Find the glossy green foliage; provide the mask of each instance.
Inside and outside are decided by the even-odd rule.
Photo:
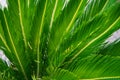
[[[108,44],[107,46],[105,42],[107,38],[111,36],[111,34],[120,28],[120,0],[7,0],[8,7],[0,8],[0,49],[4,51],[4,53],[8,58],[12,64],[10,66],[6,65],[1,59],[0,62],[0,74],[6,72],[5,76],[14,80],[71,80],[83,80],[104,79],[102,80],[109,79],[120,79],[120,50],[119,45],[120,47],[120,42],[115,42]],[[0,79],[6,80],[6,78],[2,77]]]

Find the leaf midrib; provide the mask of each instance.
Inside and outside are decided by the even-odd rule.
[[[39,78],[40,66],[40,54],[39,49],[41,40],[40,42],[40,40],[41,36],[44,23],[45,14],[48,0],[46,0],[45,3],[44,10],[43,11],[42,20],[40,26],[39,33],[38,34],[38,38],[37,51],[37,62],[38,60],[37,65],[37,78]]]
[[[51,19],[50,24],[50,32],[53,24],[53,23],[56,10],[58,4],[58,0],[56,0],[55,5],[53,10]]]
[[[24,27],[22,19],[22,13],[20,3],[21,5],[20,0],[18,0],[18,4],[19,12],[20,23],[22,32],[23,38],[25,45],[25,47],[27,47],[27,43],[25,33]],[[29,3],[29,0],[28,1]]]
[[[81,0],[77,8],[77,9],[74,14],[73,17],[70,22],[66,30],[65,29],[65,33],[63,35],[68,32],[74,22],[79,10],[82,4],[83,0]]]
[[[101,80],[104,79],[102,80],[107,79],[120,79],[120,76],[113,76],[111,77],[102,77],[92,78],[80,79],[78,80]]]
[[[29,8],[30,2],[30,0],[27,1],[28,8]]]
[[[5,39],[3,38],[1,34],[0,33],[0,38],[5,46],[10,53],[11,51],[7,44]]]

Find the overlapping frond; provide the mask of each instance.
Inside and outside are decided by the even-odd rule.
[[[62,80],[97,79],[107,79],[116,78],[116,79],[120,78],[120,65],[119,50],[120,52],[119,45],[120,42],[116,43],[114,42],[106,46],[105,41],[112,33],[120,28],[120,0],[8,0],[8,4],[7,7],[0,9],[0,49],[4,51],[5,55],[8,57],[11,62],[11,66],[9,67],[11,71],[17,80],[32,80],[31,76],[35,76],[36,79],[41,79],[46,80],[53,79],[58,80]],[[4,64],[0,62],[1,65],[0,70]],[[14,74],[19,75],[18,77]]]

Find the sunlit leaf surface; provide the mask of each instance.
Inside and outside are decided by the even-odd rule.
[[[120,79],[120,47],[119,49],[120,44],[119,40],[109,43],[105,42],[111,35],[114,32],[120,28],[120,0],[4,0],[0,0],[0,48],[4,53],[10,61],[10,66],[8,66],[6,62],[0,60],[0,79],[3,80],[9,79],[16,80],[74,80],[83,80],[104,79],[102,80],[111,79]]]

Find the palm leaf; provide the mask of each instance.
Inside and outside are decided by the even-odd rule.
[[[67,69],[69,71],[70,71],[76,75],[81,79],[104,79],[115,78],[119,79],[120,78],[119,74],[120,70],[119,66],[120,66],[119,64],[120,60],[119,62],[120,58],[118,57],[119,58],[108,56],[98,55],[94,54],[96,55],[92,55],[82,59],[81,58],[74,60],[75,61],[64,68]]]
[[[51,79],[59,80],[63,80],[94,79],[109,79],[114,78],[118,79],[120,75],[120,71],[119,66],[119,57],[113,56],[113,53],[119,54],[119,42],[114,45],[111,44],[106,47],[105,42],[106,40],[112,33],[120,28],[120,4],[119,0],[62,0],[15,0],[8,0],[8,7],[0,9],[0,49],[2,49],[11,62],[10,71],[14,77],[18,80],[23,80],[40,79],[47,80]],[[112,51],[110,51],[112,45]],[[109,56],[109,51],[111,53]],[[1,65],[5,66],[3,63]]]
[[[2,38],[3,36],[1,33],[1,38],[3,42],[4,40],[4,44],[6,44],[6,42],[9,47],[11,51],[11,53],[9,53],[9,57],[11,54],[12,59],[11,62],[17,66],[17,67],[20,71],[20,73],[21,71],[27,80],[27,69],[26,69],[29,63],[29,58],[27,58],[28,56],[28,54],[23,54],[28,52],[26,50],[28,49],[25,49],[27,45],[28,41],[27,42],[27,38],[29,39],[29,37],[28,37],[26,38],[27,35],[25,34],[29,34],[28,32],[28,28],[30,31],[30,27],[27,25],[27,26],[27,28],[23,22],[23,18],[22,18],[23,16],[22,15],[24,14],[25,15],[24,13],[22,14],[21,10],[22,8],[20,1],[18,0],[19,1],[14,2],[16,1],[9,1],[8,9],[4,9],[3,12],[2,10],[0,14],[2,21],[1,20],[2,26],[3,31],[4,29],[4,34],[6,39]],[[12,22],[15,25],[11,25]],[[28,14],[26,11],[26,16]],[[9,19],[12,19],[10,22]],[[29,24],[27,22],[26,22],[26,24]],[[16,8],[13,7],[17,6],[16,7]],[[13,14],[14,12],[14,16]],[[29,21],[30,23],[30,20]]]
[[[72,30],[70,30],[71,32],[65,36],[63,37],[65,38],[61,40],[63,41],[60,47],[61,48],[57,50],[57,51],[52,47],[49,47],[53,49],[49,51],[55,50],[51,53],[56,53],[56,55],[52,55],[52,58],[51,56],[49,57],[54,59],[52,59],[54,63],[54,64],[59,65],[59,63],[63,62],[66,57],[70,58],[67,56],[74,57],[70,60],[72,60],[76,58],[78,56],[83,54],[85,56],[89,54],[90,53],[97,51],[100,47],[104,41],[108,36],[110,34],[114,31],[119,28],[119,20],[120,22],[119,14],[118,9],[119,9],[119,5],[120,4],[116,3],[114,4],[108,9],[107,10],[104,8],[105,9],[104,12],[100,12],[99,14],[95,15],[96,16],[91,19],[87,21],[89,22],[84,22],[84,18],[82,17],[86,17],[85,16],[83,12],[83,16],[80,17],[80,21],[79,18],[76,25],[75,23],[76,29],[74,26]],[[110,13],[111,11],[115,12],[117,12],[118,14],[118,16],[116,13],[115,17],[111,18],[110,17],[114,15],[114,13]],[[104,5],[108,6],[106,4],[106,3],[102,6],[105,7]],[[49,40],[52,41],[54,42],[54,43],[55,45],[55,42],[54,40]],[[87,10],[85,7],[85,13],[87,12],[86,9]],[[50,46],[53,44],[51,43],[50,43]],[[54,46],[56,50],[56,46],[54,45]],[[64,33],[61,31],[59,31],[60,34],[60,32]],[[57,37],[56,35],[55,39]],[[108,14],[110,15],[105,15]],[[86,19],[88,18],[87,16]],[[53,36],[55,33],[52,35]],[[92,49],[95,48],[94,50]],[[52,62],[51,59],[50,61]],[[114,11],[113,10],[114,7]],[[103,11],[103,9],[101,10]],[[69,41],[69,45],[68,43]],[[63,30],[64,32],[64,29]],[[91,48],[92,47],[94,48]]]

